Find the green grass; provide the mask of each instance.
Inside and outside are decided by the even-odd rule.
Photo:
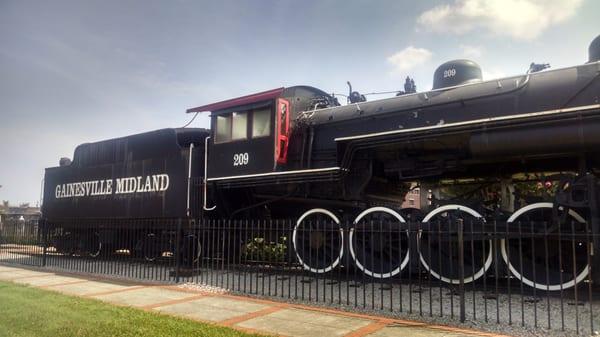
[[[0,336],[34,336],[38,337],[49,336],[55,337],[66,336],[117,336],[121,337],[136,336],[156,337],[161,336],[200,336],[204,337],[259,336],[240,332],[230,329],[150,312],[132,308],[119,307],[94,300],[68,296],[49,291],[4,282],[0,282]]]

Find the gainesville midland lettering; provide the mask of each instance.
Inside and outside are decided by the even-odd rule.
[[[169,185],[169,176],[165,174],[159,174],[161,175],[146,176],[145,179],[141,176],[125,178],[120,178],[116,179],[116,186],[117,186],[115,194],[139,193],[150,192],[164,191],[168,189]]]
[[[55,196],[57,199],[66,198],[120,194],[144,193],[153,192],[159,192],[166,191],[169,186],[169,176],[166,174],[159,174],[155,175],[130,177],[102,180],[87,181],[62,184],[58,184],[55,189]]]
[[[57,185],[55,191],[55,198],[63,198],[78,197],[91,196],[108,195],[112,193],[113,180],[96,180],[94,181],[90,181],[61,184]]]

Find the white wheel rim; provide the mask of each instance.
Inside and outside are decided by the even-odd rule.
[[[193,263],[198,263],[196,262],[200,261],[202,254],[202,248],[201,243],[199,237],[197,241],[197,246],[198,252],[197,252],[195,260],[193,260]]]
[[[198,262],[200,260],[202,251],[201,245],[201,241],[199,237],[195,240],[196,242],[196,246],[194,247],[198,250],[196,254],[192,254],[192,263],[194,264]],[[188,237],[196,238],[195,234],[191,236]],[[195,249],[194,248],[193,246],[191,250]]]
[[[90,252],[89,256],[93,258],[94,258],[100,255],[102,247],[102,242],[100,240],[100,235],[98,233],[94,233],[94,236],[98,237],[98,250],[94,253]]]
[[[341,261],[343,257],[344,246],[343,239],[343,231],[341,227],[339,228],[340,240],[340,248],[339,253],[335,261],[331,265],[324,268],[314,268],[309,265],[303,260],[298,252],[298,247],[296,246],[296,242],[297,232],[303,220],[309,215],[318,213],[327,215],[330,218],[339,226],[340,222],[337,216],[328,210],[320,208],[316,208],[308,211],[303,214],[297,221],[292,234],[292,239],[295,253],[299,261],[302,265],[304,269],[314,273],[325,273],[330,271],[336,267]]]
[[[582,272],[577,275],[576,278],[565,283],[559,284],[548,285],[538,282],[533,281],[520,274],[518,270],[510,263],[509,259],[506,239],[501,239],[500,245],[502,258],[507,265],[511,273],[512,274],[523,283],[531,287],[547,291],[556,291],[570,288],[582,281],[589,275],[589,266],[587,263]],[[518,217],[527,212],[534,209],[545,208],[553,208],[554,204],[547,202],[541,202],[528,205],[518,210],[510,216],[506,223],[513,223]],[[575,211],[570,209],[568,214],[581,223],[585,223],[585,219]]]
[[[422,221],[422,223],[426,223],[437,214],[450,210],[463,211],[483,221],[484,221],[483,217],[476,211],[466,206],[451,204],[453,205],[446,205],[435,209],[429,213],[427,215]],[[425,260],[421,251],[421,245],[422,229],[417,235],[417,250],[418,250],[421,263],[430,274],[441,281],[451,284],[460,284],[460,279],[449,278],[441,275],[435,271],[431,269],[427,262]],[[493,261],[492,240],[489,240],[489,251],[483,267],[478,270],[475,274],[464,278],[463,283],[470,283],[482,277],[491,266]]]
[[[393,270],[387,273],[377,273],[367,269],[366,267],[362,265],[356,256],[354,248],[353,239],[355,227],[350,229],[349,236],[349,242],[350,252],[354,262],[359,269],[365,274],[374,278],[389,278],[401,272],[405,267],[408,263],[410,258],[409,254],[408,243],[406,253],[400,266]],[[393,216],[402,223],[406,223],[402,216],[393,210],[385,207],[372,207],[360,213],[356,218],[353,223],[355,226],[365,215],[375,212],[383,212],[389,214]],[[408,238],[408,232],[407,235]]]
[[[144,257],[146,261],[151,262],[155,261],[157,257],[158,256],[150,257],[146,256],[146,252],[144,250]],[[156,238],[156,235],[153,233],[151,233],[146,235],[146,238],[151,237]],[[157,254],[160,255],[160,254],[161,253]]]

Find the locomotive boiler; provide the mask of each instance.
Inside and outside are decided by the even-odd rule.
[[[222,219],[257,218],[262,219],[295,218],[292,241],[295,257],[305,270],[322,274],[351,264],[368,276],[383,279],[400,274],[410,263],[420,263],[432,277],[453,285],[459,282],[458,272],[435,258],[448,253],[447,245],[430,238],[432,229],[438,230],[451,219],[459,219],[481,234],[472,238],[474,259],[465,262],[465,283],[480,279],[494,262],[506,264],[515,278],[532,287],[549,291],[567,289],[586,279],[594,266],[586,260],[589,248],[598,252],[600,233],[597,172],[600,162],[600,36],[590,44],[588,62],[578,66],[540,71],[543,67],[534,64],[524,75],[483,81],[480,67],[469,59],[446,62],[435,71],[432,91],[400,93],[395,97],[371,101],[351,90],[348,104],[341,106],[333,95],[309,86],[280,88],[188,109],[188,113],[211,112],[210,130],[172,129],[79,146],[72,164],[46,170],[43,211],[46,218],[103,216],[128,218],[180,216]],[[531,235],[530,246],[508,236],[496,244],[486,234],[493,224],[495,230],[557,234],[546,240],[543,254]],[[429,198],[417,209],[399,208],[408,190],[417,187]],[[419,234],[381,237],[374,228],[384,222],[396,230],[409,232],[410,223],[420,222]],[[560,233],[594,233],[594,242],[578,242],[573,249],[567,249]],[[201,179],[199,198],[190,198],[192,177]],[[537,264],[553,264],[558,259],[561,267],[541,275]],[[549,192],[540,194],[527,187],[540,182]],[[328,223],[328,228],[313,228],[317,222]],[[313,259],[318,251],[332,252]]]

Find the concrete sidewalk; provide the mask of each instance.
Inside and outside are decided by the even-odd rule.
[[[398,336],[425,337],[460,337],[475,336],[500,337],[500,335],[469,330],[359,314],[250,298],[226,294],[219,294],[197,291],[175,286],[152,286],[95,279],[91,277],[71,276],[0,265],[0,280],[9,281],[60,292],[66,294],[97,299],[118,305],[134,307],[216,324],[244,331],[282,336],[299,337],[329,336],[376,337],[394,337]]]

